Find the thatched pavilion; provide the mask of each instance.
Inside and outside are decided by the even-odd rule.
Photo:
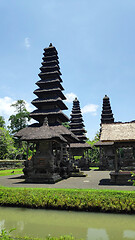
[[[102,144],[107,144],[111,143],[112,144],[115,156],[115,171],[110,174],[112,182],[120,184],[121,183],[127,183],[131,176],[131,171],[135,171],[135,125],[135,121],[131,122],[120,123],[104,124],[101,125],[102,130],[101,133],[100,140]],[[124,153],[123,148],[125,151],[125,159],[124,157]],[[127,153],[129,150],[129,156]],[[122,158],[121,154],[123,154]]]
[[[78,141],[77,137],[69,130],[62,125],[63,122],[69,121],[68,117],[61,111],[67,109],[67,106],[63,102],[66,98],[62,92],[64,89],[61,84],[62,82],[61,75],[58,58],[58,54],[56,48],[50,44],[49,47],[44,49],[42,66],[40,69],[41,71],[39,75],[40,79],[36,84],[39,88],[34,91],[37,98],[32,101],[32,104],[37,108],[30,115],[34,120],[38,121],[38,123],[33,124],[19,131],[15,136],[20,138],[23,142],[24,141],[35,144],[36,148],[36,153],[33,154],[32,159],[27,161],[24,169],[24,173],[26,181],[31,182],[42,182],[53,183],[61,179],[69,176],[70,172],[70,163],[68,158],[67,145],[73,142]]]

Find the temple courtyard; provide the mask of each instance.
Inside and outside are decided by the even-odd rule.
[[[83,171],[88,175],[85,177],[71,177],[63,180],[53,184],[49,184],[31,183],[26,183],[22,177],[22,175],[6,176],[0,176],[0,184],[1,186],[12,187],[20,187],[39,188],[50,188],[69,189],[107,189],[118,190],[135,191],[135,186],[129,185],[115,185],[111,183],[110,182],[110,171],[100,171],[92,170],[90,171]]]

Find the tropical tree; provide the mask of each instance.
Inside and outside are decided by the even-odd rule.
[[[16,132],[17,132],[23,128],[25,128],[30,120],[29,112],[27,111],[26,106],[26,102],[23,100],[17,100],[16,103],[11,105],[11,107],[14,107],[15,109],[16,114],[15,115],[11,115],[9,119],[10,123],[10,125],[8,127],[10,131],[12,134]]]
[[[5,128],[5,121],[3,116],[0,116],[0,127]]]
[[[65,122],[61,124],[63,125],[63,126],[69,129],[70,128],[69,123],[70,122]]]
[[[13,158],[16,150],[14,146],[14,142],[12,138],[9,133],[9,131],[5,129],[0,127],[0,159],[11,158]]]
[[[99,163],[100,152],[98,147],[95,147],[94,144],[98,141],[99,141],[100,132],[98,131],[95,136],[93,140],[89,140],[88,138],[87,144],[88,142],[92,147],[93,148],[88,150],[89,158],[90,158],[92,163]]]

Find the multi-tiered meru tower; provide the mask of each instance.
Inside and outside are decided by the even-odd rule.
[[[87,143],[86,142],[87,138],[85,134],[86,132],[82,115],[80,107],[80,103],[78,99],[76,97],[74,101],[73,100],[73,105],[72,110],[70,122],[69,127],[70,125],[70,129],[79,140],[79,142],[77,143],[71,143],[70,146],[72,156],[74,159],[74,156],[82,156],[82,158],[78,160],[78,166],[82,168],[83,169],[89,169],[89,164],[88,157],[86,157],[87,154],[85,154],[85,158],[84,157],[84,152],[87,152],[88,149],[91,149],[91,146]]]
[[[113,114],[111,108],[109,97],[106,95],[105,96],[103,99],[102,113],[101,116],[101,124],[104,123],[113,123],[114,121]]]
[[[76,135],[79,140],[80,143],[84,143],[87,139],[86,134],[85,136],[86,130],[84,129],[84,125],[81,111],[80,107],[80,103],[78,99],[76,97],[74,101],[73,100],[73,105],[72,110],[70,122],[69,127],[70,125],[70,130]]]
[[[50,44],[49,47],[44,49],[42,66],[41,66],[39,75],[40,79],[36,84],[39,88],[34,91],[37,98],[32,101],[32,104],[37,108],[29,115],[35,120],[39,122],[34,124],[33,124],[28,127],[21,130],[16,134],[16,136],[29,143],[33,142],[36,146],[36,154],[33,155],[31,160],[27,161],[24,171],[26,181],[31,182],[49,182],[53,183],[70,174],[70,170],[67,152],[66,149],[67,144],[78,140],[74,134],[69,130],[62,125],[62,123],[69,121],[68,117],[61,111],[67,109],[67,108],[63,101],[66,99],[62,92],[64,90],[61,84],[62,83],[61,74],[59,66],[58,55],[56,48]]]
[[[115,144],[112,142],[103,142],[99,141],[93,145],[100,148],[100,169],[103,170],[113,170],[114,168],[114,158],[115,160],[113,145]],[[114,119],[113,114],[111,109],[110,100],[108,96],[106,94],[105,97],[103,99],[102,111],[101,116],[101,122],[100,127],[101,125],[100,132],[101,134],[102,128],[102,124],[109,124],[114,123]]]
[[[67,106],[62,101],[66,99],[62,92],[64,89],[61,84],[62,82],[61,75],[58,58],[58,54],[56,48],[51,45],[53,44],[50,44],[49,48],[44,48],[42,67],[40,68],[41,72],[39,74],[40,80],[36,84],[39,88],[34,91],[34,93],[37,97],[36,99],[32,101],[32,103],[37,109],[30,114],[31,117],[36,120],[42,125],[44,121],[44,118],[47,117],[49,126],[55,126],[60,124],[69,120],[68,117],[61,111],[67,109]]]

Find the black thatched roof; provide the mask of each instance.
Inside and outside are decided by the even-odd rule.
[[[55,131],[55,129],[48,126],[43,126],[45,125],[38,127],[28,127],[21,130],[16,134],[15,133],[15,137],[20,137],[20,139],[26,141],[43,140],[53,140],[58,139],[58,140],[63,142],[67,142],[67,140],[61,135]]]
[[[49,118],[48,119],[49,122],[50,120],[50,119],[54,118],[54,120],[56,116],[58,118],[62,121],[60,122],[68,122],[69,120],[69,118],[64,114],[63,114],[61,110],[57,109],[58,110],[54,109],[56,110],[52,109],[44,110],[36,109],[38,110],[34,110],[31,114],[30,112],[30,117],[31,117],[36,120],[40,122],[41,119],[43,123],[45,117]],[[51,124],[52,123],[48,124],[51,125]]]
[[[113,123],[114,121],[113,114],[111,108],[109,97],[106,95],[105,96],[103,99],[102,113],[101,116],[101,123]]]
[[[82,132],[86,133],[87,131],[83,128],[79,127],[81,128],[72,128],[72,132],[76,133],[74,132],[80,132],[81,129],[81,133]]]
[[[47,105],[45,106],[49,105],[53,105],[51,104],[54,103],[58,105],[60,109],[64,110],[69,108],[67,108],[67,107],[63,102],[60,97],[55,98],[57,99],[42,99],[38,98],[33,100],[32,103],[33,105],[37,107],[42,106],[43,102],[44,103]]]
[[[70,122],[70,128],[72,125],[72,129],[75,129],[77,125],[79,127],[80,126],[84,127],[84,124],[81,122]]]
[[[76,135],[80,142],[84,142],[84,144],[86,139],[87,139],[85,135],[85,131],[86,132],[84,128],[82,127],[84,127],[83,120],[80,107],[80,104],[77,98],[75,98],[74,102],[73,100],[73,105],[72,110],[70,122],[69,127],[70,125],[70,130]]]
[[[54,88],[58,87],[62,90],[64,90],[63,86],[61,84],[59,79],[54,80],[50,80],[50,78],[48,81],[44,80],[41,80],[36,83],[37,86],[42,88],[46,87],[47,88],[51,88],[56,87]]]
[[[34,91],[34,93],[38,98],[33,100],[32,103],[37,109],[30,113],[30,116],[36,120],[42,125],[45,117],[48,117],[48,122],[49,126],[52,125],[56,125],[59,123],[65,122],[69,121],[68,117],[62,112],[62,110],[66,110],[67,106],[62,101],[67,99],[66,98],[62,92],[64,89],[62,85],[61,84],[62,80],[60,76],[61,75],[58,58],[58,54],[56,48],[50,44],[49,47],[44,49],[42,66],[40,68],[41,72],[38,74],[40,78],[40,80],[36,82],[36,83],[39,88]]]
[[[62,125],[56,126],[52,126],[44,125],[44,123],[41,127],[39,124],[33,124],[21,130],[14,135],[14,136],[19,138],[22,140],[27,141],[44,140],[53,140],[58,139],[59,141],[66,142],[78,142],[78,140],[77,138],[72,132]]]

